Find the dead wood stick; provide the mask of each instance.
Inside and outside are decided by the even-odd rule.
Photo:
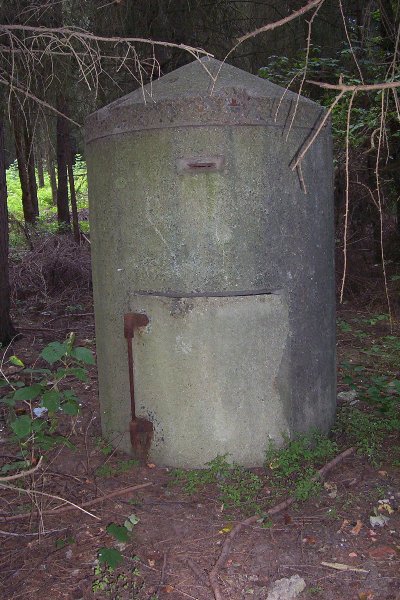
[[[193,572],[199,580],[201,583],[207,587],[211,586],[210,585],[209,579],[206,573],[191,559],[186,559],[186,561],[185,561],[188,566]]]
[[[165,583],[165,577],[167,562],[167,557],[168,551],[165,551],[164,554],[163,559],[163,563],[162,567],[160,580],[157,588],[155,594],[158,598],[158,596],[161,590]]]
[[[5,482],[13,481],[14,480],[28,476],[34,473],[35,471],[39,469],[41,465],[43,460],[43,456],[41,456],[37,464],[32,468],[28,470],[9,476],[0,477],[0,483]]]
[[[307,80],[307,83],[317,86],[321,88],[334,90],[346,92],[378,91],[386,89],[394,89],[400,87],[400,81],[390,81],[373,84],[346,85],[341,83],[337,84],[331,84],[329,83],[310,80]]]
[[[105,500],[122,495],[126,494],[132,491],[145,488],[154,485],[150,482],[148,483],[135,485],[126,488],[122,488],[83,503],[78,508],[83,508],[95,505]],[[41,512],[42,515],[58,515],[67,512],[76,508],[73,504],[68,506],[46,510]],[[10,515],[0,515],[0,520],[7,521],[20,520],[30,516],[32,513],[22,513],[24,514]]]
[[[224,565],[228,557],[234,539],[239,532],[245,527],[257,522],[260,518],[260,515],[255,515],[242,521],[236,525],[228,535],[224,543],[220,554],[213,568],[209,573],[210,584],[214,594],[215,600],[224,600],[218,581],[218,574],[220,570]],[[337,456],[318,471],[312,480],[316,481],[324,478],[335,466],[354,453],[355,448],[351,447]],[[288,499],[267,510],[267,515],[274,515],[283,511],[296,501],[294,497],[289,497]]]

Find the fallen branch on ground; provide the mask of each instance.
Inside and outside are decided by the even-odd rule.
[[[20,478],[28,476],[32,474],[37,470],[39,469],[41,465],[43,460],[43,456],[41,456],[37,464],[32,468],[28,470],[9,476],[0,477],[0,483],[12,481]]]
[[[236,525],[228,535],[222,548],[221,552],[217,561],[212,569],[209,573],[210,584],[213,591],[215,600],[224,600],[218,581],[218,574],[220,570],[224,565],[228,557],[234,539],[239,532],[245,527],[254,524],[260,519],[260,515],[255,515],[242,521]],[[322,480],[327,474],[330,471],[341,462],[355,452],[355,448],[351,447],[340,454],[318,471],[312,479],[312,481]],[[289,497],[288,499],[269,509],[266,514],[270,516],[280,513],[296,501],[294,497]]]
[[[68,506],[42,511],[40,515],[58,515],[74,509],[81,509],[94,505],[111,498],[123,495],[136,490],[145,488],[154,485],[150,482],[148,483],[140,484],[116,490],[100,497],[98,497],[83,503],[79,506],[69,502]],[[22,513],[24,514],[10,515],[0,515],[0,521],[9,521],[20,520],[31,516],[31,513]],[[58,498],[61,500],[67,502],[69,501]],[[20,491],[27,491],[25,490],[19,490]],[[100,518],[96,516],[95,518]]]

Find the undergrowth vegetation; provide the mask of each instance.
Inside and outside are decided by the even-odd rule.
[[[0,404],[7,407],[6,420],[11,435],[10,442],[18,445],[19,449],[16,453],[17,460],[3,464],[0,471],[6,473],[34,466],[40,456],[58,445],[66,445],[73,449],[73,445],[68,437],[60,432],[60,415],[74,418],[80,411],[80,402],[74,390],[74,381],[87,382],[87,366],[95,364],[93,354],[88,348],[75,346],[75,337],[72,333],[63,343],[53,341],[43,349],[39,357],[43,366],[25,367],[24,363],[16,356],[11,356],[8,362],[16,369],[7,374],[3,363],[0,367],[0,386],[2,393]]]
[[[10,243],[11,249],[24,248],[34,239],[41,239],[43,235],[57,233],[59,229],[57,221],[57,209],[53,201],[53,196],[48,172],[44,172],[44,187],[37,187],[39,210],[39,216],[34,228],[23,222],[22,194],[17,162],[15,161],[7,170],[6,176],[7,186],[7,202],[10,219]],[[86,164],[81,155],[76,155],[73,170],[76,189],[77,208],[80,213],[87,211],[88,204]],[[87,219],[80,219],[80,229],[84,232],[89,232],[89,223]]]

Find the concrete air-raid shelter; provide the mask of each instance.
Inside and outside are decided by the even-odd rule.
[[[291,168],[321,123],[324,110],[316,103],[225,63],[204,57],[170,73],[99,110],[88,118],[86,132],[99,388],[103,434],[119,449],[130,452],[131,394],[135,398],[136,414],[153,428],[148,460],[162,466],[200,467],[218,455],[228,454],[231,460],[246,466],[263,464],[268,443],[282,444],[285,438],[316,428],[326,432],[333,423],[335,408],[335,364],[332,147],[329,124],[324,126],[301,162],[301,168]],[[134,334],[124,330],[127,315],[133,315]]]

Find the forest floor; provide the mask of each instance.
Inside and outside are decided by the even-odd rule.
[[[339,404],[339,421],[328,448],[319,440],[320,454],[305,444],[294,446],[284,455],[271,455],[264,469],[228,471],[223,457],[216,458],[206,472],[181,472],[153,465],[139,466],[127,456],[114,450],[101,438],[95,367],[88,367],[89,381],[73,384],[82,405],[79,416],[59,422],[59,432],[68,437],[75,447],[60,445],[46,453],[46,462],[29,477],[10,482],[11,489],[2,489],[0,508],[0,597],[6,599],[106,599],[171,600],[224,598],[228,600],[253,599],[290,600],[290,592],[272,592],[278,580],[290,579],[300,599],[347,600],[400,600],[400,438],[397,411],[400,394],[400,324],[396,320],[392,331],[385,315],[344,305],[338,316],[338,393],[342,392]],[[83,298],[44,303],[21,299],[15,304],[14,318],[23,335],[9,350],[27,365],[43,366],[38,356],[46,343],[63,340],[70,331],[76,332],[79,344],[95,351],[93,311],[90,294]],[[19,452],[6,427],[6,411],[2,409],[3,424],[0,433],[1,464],[9,464]],[[318,482],[310,466],[319,469],[348,448],[355,448]],[[4,361],[3,370],[8,377],[18,376],[18,367]],[[277,504],[281,509],[274,515],[267,512]],[[113,569],[108,566],[114,559],[123,561]]]

